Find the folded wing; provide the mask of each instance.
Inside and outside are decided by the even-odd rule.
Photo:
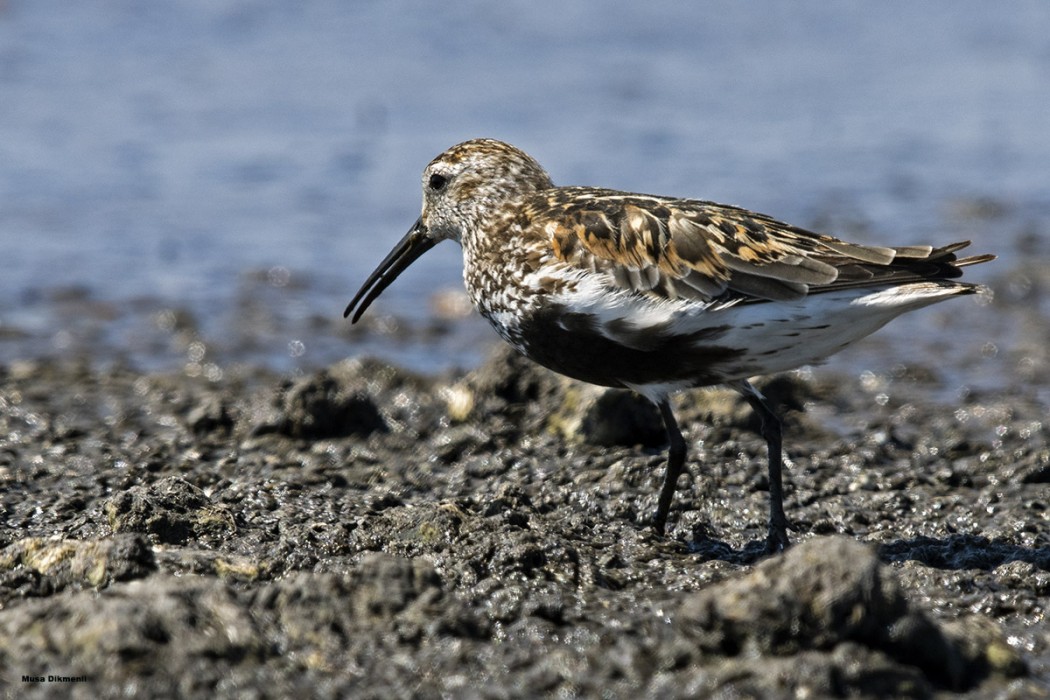
[[[883,247],[855,244],[795,227],[745,209],[703,201],[655,197],[581,188],[562,188],[547,191],[529,208],[530,225],[540,227],[548,237],[555,257],[570,265],[592,271],[606,271],[614,285],[659,298],[709,301],[718,298],[739,298],[743,300],[792,300],[814,293],[853,286],[870,286],[959,277],[960,267],[991,259],[992,255],[958,259],[954,253],[970,243],[965,241],[938,248],[927,246]]]

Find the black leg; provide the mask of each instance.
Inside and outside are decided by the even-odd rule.
[[[660,535],[664,534],[666,522],[675,491],[678,479],[683,470],[686,456],[686,444],[675,418],[668,399],[664,397],[657,405],[663,418],[669,441],[668,457],[665,478],[659,497],[658,506],[653,523],[654,530]]]
[[[770,506],[769,526],[767,540],[767,550],[771,553],[785,549],[790,545],[787,533],[788,524],[783,505],[782,466],[782,427],[780,419],[770,406],[764,396],[745,380],[737,383],[733,386],[743,395],[759,418],[761,435],[767,441]]]

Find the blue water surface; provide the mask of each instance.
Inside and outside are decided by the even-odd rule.
[[[292,371],[367,352],[425,371],[476,364],[494,335],[474,318],[461,316],[459,250],[446,243],[421,260],[376,302],[372,327],[351,335],[340,315],[350,295],[419,213],[419,173],[429,159],[455,142],[478,136],[500,137],[534,154],[560,184],[586,184],[731,202],[863,242],[897,244],[975,239],[975,249],[999,253],[998,272],[1048,253],[1043,241],[1050,217],[1050,4],[1043,2],[826,3],[822,2],[388,2],[199,0],[70,2],[9,0],[0,4],[0,362],[79,351],[148,367],[217,367],[241,361]],[[969,303],[887,329],[879,353],[902,353],[890,363],[935,351],[941,340],[915,345],[915,333],[959,315],[992,313]],[[987,334],[980,321],[952,330],[959,344],[981,347]],[[977,281],[993,281],[996,267],[973,269]]]

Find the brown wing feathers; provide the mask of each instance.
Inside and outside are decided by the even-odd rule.
[[[769,300],[788,300],[831,289],[928,279],[946,279],[959,276],[959,267],[992,259],[991,255],[959,259],[953,254],[970,242],[955,243],[935,250],[930,246],[879,247],[854,244],[800,229],[739,208],[690,200],[667,200],[605,192],[574,193],[570,187],[552,193],[533,210],[534,222],[545,219],[554,254],[567,262],[591,270],[609,270],[619,286],[668,298],[684,297],[709,300],[728,292]]]

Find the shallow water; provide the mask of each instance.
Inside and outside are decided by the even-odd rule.
[[[0,13],[0,361],[77,352],[149,368],[178,366],[212,375],[234,362],[294,371],[367,351],[423,371],[476,364],[495,335],[461,311],[458,250],[441,245],[381,297],[365,330],[349,333],[340,313],[353,291],[418,214],[418,172],[431,157],[456,141],[483,135],[504,138],[534,154],[561,184],[588,184],[729,201],[862,242],[907,243],[975,238],[974,250],[998,253],[1000,262],[972,270],[972,278],[1042,305],[1039,287],[1017,290],[1017,269],[1048,257],[1047,118],[1050,108],[1050,6],[1037,2],[1011,4],[1009,14],[989,3],[882,3],[863,7],[765,2],[694,5],[617,3],[499,4],[205,2],[58,4],[10,0]],[[985,353],[989,383],[1032,359],[1012,320],[990,307],[962,302],[893,324],[873,344],[834,361],[856,372],[915,362],[942,364],[954,353]],[[994,359],[1020,353],[1006,366]]]

